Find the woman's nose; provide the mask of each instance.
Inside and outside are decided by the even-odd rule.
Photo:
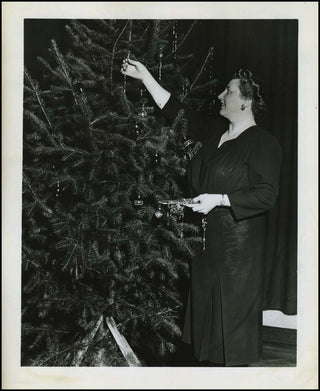
[[[223,99],[224,93],[225,92],[221,92],[218,96],[219,101],[220,100]]]

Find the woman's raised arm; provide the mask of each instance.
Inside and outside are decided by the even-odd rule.
[[[153,77],[146,67],[141,63],[132,59],[128,58],[129,59],[124,60],[122,65],[121,72],[125,75],[141,80],[159,108],[162,109],[168,101],[170,97],[170,92],[163,88]]]

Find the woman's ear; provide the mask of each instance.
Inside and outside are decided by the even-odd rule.
[[[242,102],[241,106],[241,110],[243,111],[248,108],[251,108],[252,104],[252,100],[250,99],[243,99]]]

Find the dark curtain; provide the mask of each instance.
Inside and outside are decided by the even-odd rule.
[[[221,91],[239,67],[250,69],[263,83],[264,96],[267,104],[267,115],[262,125],[277,138],[283,148],[283,159],[280,192],[276,205],[269,214],[268,225],[267,252],[264,310],[280,310],[286,314],[296,314],[297,302],[297,96],[298,20],[275,20],[199,20],[183,45],[179,48],[179,52],[194,53],[194,56],[185,72],[190,75],[190,79],[198,74],[210,47],[214,46],[213,75],[218,79],[217,94]],[[25,63],[33,69],[33,74],[44,72],[43,68],[35,61],[37,54],[46,57],[50,38],[55,38],[62,50],[68,48],[68,41],[64,27],[66,20],[25,20]],[[188,29],[194,20],[178,20],[178,35]]]
[[[239,68],[249,68],[262,83],[265,98],[267,105],[267,114],[262,124],[264,128],[274,135],[281,144],[283,151],[283,158],[279,197],[274,207],[268,216],[268,230],[266,259],[266,271],[264,305],[264,310],[279,310],[288,315],[296,314],[297,308],[297,101],[298,25],[298,20],[199,20],[196,25],[193,32],[191,41],[184,50],[188,52],[195,52],[195,57],[189,71],[191,76],[198,71],[210,47],[214,47],[214,61],[213,71],[214,75],[219,81],[217,93],[221,91],[232,76]],[[190,25],[190,21],[185,21],[181,23]]]

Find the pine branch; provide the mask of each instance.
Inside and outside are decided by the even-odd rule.
[[[34,199],[36,202],[43,210],[51,215],[54,215],[54,212],[42,201],[40,199],[36,194],[32,188],[32,187],[28,178],[24,173],[23,176],[23,182],[26,184],[34,198]]]
[[[37,84],[31,77],[27,70],[25,68],[25,74],[30,84],[35,95],[41,110],[42,111],[51,130],[53,130],[53,128],[45,109],[44,104],[39,93]],[[55,145],[57,145],[57,144],[53,139],[49,132],[47,132],[50,138]]]
[[[192,89],[204,70],[210,57],[213,53],[213,47],[211,47],[203,64],[198,74],[195,78],[193,82],[190,87],[190,88],[183,97],[182,100],[183,101]]]
[[[48,62],[41,57],[39,57],[41,56],[37,57],[37,60],[43,64],[50,72],[51,73],[55,76],[58,76],[58,72],[51,67]]]
[[[52,39],[51,42],[57,60],[61,68],[63,73],[62,74],[63,78],[67,83],[71,90],[76,104],[78,104],[77,98],[73,85],[72,79],[68,71],[68,67],[63,58],[62,54],[61,54],[55,41],[55,40]]]
[[[80,347],[76,352],[72,361],[71,365],[74,366],[80,366],[81,362],[83,361],[84,357],[87,352],[97,333],[103,321],[103,315],[100,315],[92,330],[87,335],[80,343]]]
[[[72,83],[70,75],[68,71],[68,67],[64,60],[62,55],[59,50],[55,41],[55,40],[52,39],[51,42],[53,49],[59,64],[63,72],[64,78],[72,89]]]
[[[180,43],[177,47],[178,50],[183,44],[188,37],[194,27],[197,22],[198,21],[194,21],[185,35]]]

